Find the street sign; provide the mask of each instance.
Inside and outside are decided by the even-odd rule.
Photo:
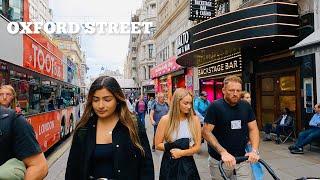
[[[208,19],[212,17],[214,17],[215,11],[214,1],[212,0],[190,0],[190,13],[189,20],[203,20]]]

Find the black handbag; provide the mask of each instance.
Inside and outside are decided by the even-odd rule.
[[[189,149],[190,138],[182,138],[170,143],[166,143],[165,146],[165,151],[163,155],[161,163],[159,180],[200,180],[200,178],[193,156],[185,156],[177,159],[173,159],[171,156],[170,150],[174,148],[183,149],[181,150]]]

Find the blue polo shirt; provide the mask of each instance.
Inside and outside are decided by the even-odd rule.
[[[318,113],[314,114],[314,115],[310,121],[309,124],[309,126],[318,127],[320,127],[320,113]]]

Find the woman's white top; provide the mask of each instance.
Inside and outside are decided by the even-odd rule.
[[[188,145],[193,146],[194,144],[194,140],[188,126],[188,120],[186,119],[181,121],[180,122],[179,126],[176,132],[173,132],[172,139],[172,141],[174,141],[178,139],[185,138],[189,138],[190,140],[190,144]]]

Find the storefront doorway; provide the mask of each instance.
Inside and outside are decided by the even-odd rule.
[[[183,74],[181,75],[180,75],[172,77],[172,94],[174,93],[177,88],[184,88],[186,87],[185,82],[185,75]]]
[[[207,97],[210,102],[212,102],[217,99],[223,98],[222,87],[223,89],[223,79],[200,79],[200,92],[202,91],[206,91],[208,95],[208,97]]]
[[[258,75],[257,79],[258,83],[257,100],[257,113],[258,123],[260,128],[266,123],[273,123],[278,117],[281,113],[282,109],[287,108],[295,115],[295,119],[297,120],[299,108],[297,108],[298,93],[299,89],[299,85],[297,73],[294,70],[293,72],[279,73],[270,74]]]

